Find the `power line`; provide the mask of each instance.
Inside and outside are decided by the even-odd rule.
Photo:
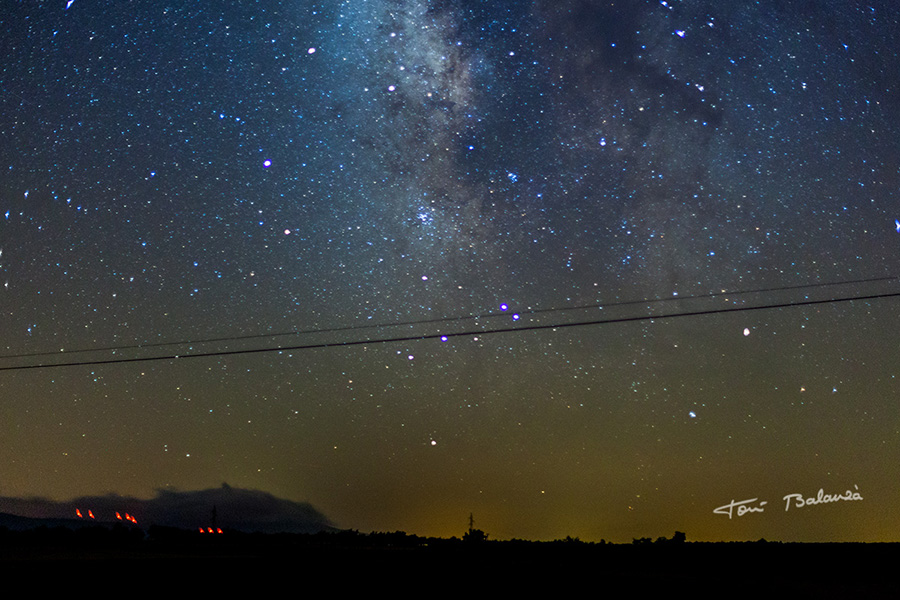
[[[210,357],[218,357],[275,352],[290,352],[304,350],[429,340],[438,339],[445,341],[451,338],[529,331],[550,330],[606,324],[660,320],[674,318],[806,306],[845,302],[873,300],[900,297],[900,291],[882,294],[790,302],[755,306],[733,307],[674,313],[659,315],[642,315],[638,316],[541,325],[533,325],[484,330],[406,336],[310,344],[285,347],[248,349],[187,354],[164,355],[151,357],[109,359],[60,363],[26,365],[7,367],[0,367],[0,371],[24,370],[74,366],[90,366]]]
[[[170,346],[190,346],[213,343],[236,342],[257,339],[270,339],[279,337],[337,333],[351,331],[449,323],[472,320],[476,321],[509,316],[510,312],[486,314],[383,323],[364,324],[330,328],[286,331],[278,333],[254,334],[190,340],[96,347],[71,350],[47,351],[6,355],[0,355],[0,360],[57,356],[94,352],[119,351],[158,348]],[[590,304],[519,311],[510,311],[520,315],[527,316],[571,311],[609,308],[715,298],[723,296],[735,296],[796,290],[801,289],[814,289],[846,285],[900,280],[898,276],[891,276],[856,280],[753,289],[740,291],[725,291],[705,294]]]

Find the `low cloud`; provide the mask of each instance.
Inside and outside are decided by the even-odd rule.
[[[330,521],[310,504],[281,499],[262,491],[237,488],[224,484],[219,488],[195,491],[159,490],[153,499],[141,499],[114,494],[82,497],[60,502],[43,498],[24,498],[0,497],[0,512],[25,517],[40,519],[77,519],[76,510],[80,511],[84,520],[89,520],[88,510],[98,522],[113,522],[117,520],[116,512],[124,518],[126,514],[133,516],[141,527],[158,525],[190,529],[215,525],[222,528],[251,532],[275,533],[279,532],[308,533],[334,529]]]

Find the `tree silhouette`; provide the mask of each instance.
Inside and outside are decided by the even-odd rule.
[[[467,543],[479,543],[484,542],[488,539],[488,534],[479,529],[470,529],[463,535],[463,541]]]

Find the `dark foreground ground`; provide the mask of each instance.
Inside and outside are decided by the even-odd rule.
[[[401,533],[368,535],[350,532],[309,535],[205,534],[177,530],[97,527],[78,530],[43,528],[27,532],[0,530],[0,573],[42,587],[112,587],[120,590],[151,589],[175,591],[179,588],[221,590],[244,585],[260,591],[277,590],[287,583],[292,591],[323,589],[355,591],[388,590],[392,595],[511,594],[540,590],[559,596],[647,597],[672,594],[722,598],[753,597],[830,598],[900,597],[900,544],[860,544],[700,543],[590,544],[573,540],[549,542],[471,540],[422,538]]]

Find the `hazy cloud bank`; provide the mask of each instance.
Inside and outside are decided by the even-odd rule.
[[[133,516],[140,526],[159,525],[190,529],[213,525],[213,511],[217,527],[244,531],[272,533],[278,532],[309,533],[330,529],[334,527],[324,515],[309,504],[282,499],[262,491],[237,488],[224,484],[219,488],[194,491],[158,490],[155,498],[141,499],[114,494],[81,497],[66,501],[57,501],[44,498],[26,498],[0,497],[0,512],[26,517],[44,519],[77,519],[76,510],[81,512],[86,521],[89,510],[99,522],[117,521],[116,512],[124,518],[126,514]]]

